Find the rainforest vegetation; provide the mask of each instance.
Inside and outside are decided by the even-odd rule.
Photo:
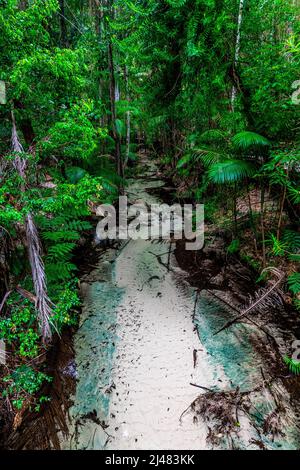
[[[76,326],[81,304],[78,287],[80,253],[93,228],[92,217],[98,204],[115,202],[138,165],[141,146],[158,162],[160,171],[174,186],[173,198],[180,202],[204,203],[206,224],[229,234],[227,256],[236,255],[264,281],[268,275],[264,268],[277,268],[283,277],[284,301],[300,314],[300,133],[300,2],[295,0],[0,0],[0,285],[0,339],[5,342],[7,359],[1,370],[1,413],[14,426],[19,415],[29,408],[38,414],[50,398],[41,392],[44,384],[53,380],[47,369],[47,354],[55,340],[65,329]],[[300,373],[300,365],[291,358],[291,351],[286,351],[286,368],[295,374]]]

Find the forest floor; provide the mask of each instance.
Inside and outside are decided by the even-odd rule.
[[[20,430],[10,439],[11,447],[32,448],[43,447],[34,436],[46,421],[54,433],[59,429],[58,438],[63,449],[152,449],[267,448],[299,448],[298,392],[296,379],[287,372],[281,358],[295,337],[289,332],[289,324],[294,321],[281,305],[278,310],[255,315],[255,325],[247,319],[216,335],[217,330],[237,313],[233,309],[247,303],[249,295],[257,289],[255,273],[243,265],[237,257],[227,259],[223,232],[208,233],[205,248],[199,252],[185,251],[184,240],[176,242],[132,240],[113,245],[105,250],[96,248],[84,260],[89,269],[81,277],[81,290],[83,305],[79,326],[74,338],[74,358],[70,353],[70,338],[58,357],[56,391],[52,401],[51,418],[43,419],[33,420],[24,435],[25,420]],[[148,204],[161,202],[163,197],[169,198],[165,182],[160,179],[157,166],[143,154],[140,166],[143,174],[129,180],[126,192],[130,203],[144,200]],[[60,403],[64,405],[65,423],[60,412],[54,412]],[[57,440],[50,437],[51,446],[57,447]]]

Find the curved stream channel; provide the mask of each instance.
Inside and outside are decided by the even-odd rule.
[[[204,391],[190,384],[197,384],[212,390],[234,390],[238,385],[242,391],[254,388],[262,381],[261,370],[264,360],[253,346],[251,338],[254,333],[259,341],[265,341],[263,333],[250,324],[240,324],[215,336],[212,334],[223,324],[227,314],[225,306],[205,290],[196,298],[196,290],[188,284],[185,273],[177,266],[174,254],[169,251],[170,244],[151,241],[131,240],[114,249],[110,248],[106,250],[92,272],[83,279],[81,284],[84,300],[84,306],[75,340],[77,387],[69,419],[70,437],[61,444],[64,449],[204,449],[213,447],[207,440],[208,428],[201,418],[195,420],[195,413],[187,408]],[[267,448],[285,448],[292,449],[298,447],[295,419],[289,407],[287,392],[283,390],[288,409],[283,418],[284,437],[261,436],[245,414],[240,413],[236,425],[239,431],[230,442],[221,435],[219,444],[214,448],[257,448],[258,436]],[[164,183],[155,177],[156,169],[154,163],[144,160],[143,164],[143,177],[130,180],[126,191],[130,202],[144,199],[148,204],[160,202],[150,189],[163,187]],[[272,395],[266,388],[252,395],[257,415],[252,418],[258,423],[262,415],[271,412],[274,407]]]

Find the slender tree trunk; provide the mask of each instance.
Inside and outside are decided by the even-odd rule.
[[[240,54],[241,34],[241,27],[243,19],[243,15],[244,7],[245,0],[240,0],[239,7],[238,19],[237,28],[237,32],[235,48],[234,66],[234,70],[236,69],[239,59]],[[237,89],[235,83],[232,87],[231,96],[231,103],[232,111],[234,111],[237,92]]]
[[[130,151],[131,123],[131,115],[129,109],[126,113],[126,150],[124,167],[126,167],[129,157]],[[129,80],[128,69],[126,65],[125,64],[124,70],[124,74],[126,90],[126,99],[129,104],[130,99],[129,90]]]
[[[99,74],[98,93],[98,98],[103,110],[103,102],[106,90],[105,87],[105,83],[102,74],[103,70],[105,67],[101,45],[104,38],[105,33],[104,14],[104,0],[90,0],[90,7],[91,15],[94,17],[95,31],[98,41],[98,57],[97,66]],[[107,123],[106,117],[106,113],[100,112],[99,120],[99,124],[101,128],[106,127]],[[105,143],[103,139],[101,139],[100,144],[100,150],[101,154],[105,154]]]
[[[248,182],[247,185],[247,193],[249,210],[250,220],[254,237],[254,244],[255,252],[256,256],[258,254],[257,245],[257,234],[255,222],[254,220],[252,207],[250,194]]]
[[[65,0],[59,0],[60,12],[60,40],[62,47],[67,47],[67,29],[66,25],[65,8]]]
[[[25,10],[28,8],[28,0],[20,0],[19,3],[18,7],[19,9],[24,11]]]
[[[27,117],[23,117],[26,112],[25,107],[23,103],[16,99],[13,100],[14,108],[19,110],[23,113],[21,113],[21,118],[19,123],[19,127],[21,130],[25,141],[29,148],[31,147],[32,150],[34,150],[34,145],[35,133],[32,124],[31,120]]]
[[[113,48],[112,43],[109,39],[108,48],[108,55],[109,69],[110,81],[109,85],[110,93],[111,118],[113,136],[115,143],[115,158],[117,174],[123,179],[123,168],[121,152],[121,139],[116,126],[116,91],[115,70],[114,65]]]
[[[262,246],[263,266],[264,269],[266,266],[266,258],[265,239],[265,222],[264,218],[265,202],[265,190],[263,182],[262,181],[261,188],[261,228]]]
[[[281,231],[282,220],[284,208],[285,201],[287,192],[287,188],[285,184],[283,191],[280,203],[279,218],[278,217],[277,233],[277,237],[278,241],[280,239]]]
[[[235,235],[236,237],[238,232],[237,217],[237,186],[235,182],[234,186],[234,190],[233,205],[234,223],[234,229]]]

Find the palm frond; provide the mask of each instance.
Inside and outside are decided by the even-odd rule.
[[[217,143],[224,142],[226,136],[224,132],[218,129],[210,129],[205,131],[199,136],[199,140],[200,142],[209,143]]]
[[[196,161],[201,161],[204,167],[208,168],[212,166],[214,164],[219,162],[230,158],[229,155],[226,154],[213,149],[207,148],[201,148],[197,149],[193,149],[193,155]]]
[[[253,148],[262,148],[271,146],[269,140],[257,133],[248,131],[245,131],[238,133],[234,136],[233,135],[232,142],[233,146],[238,150],[244,151]]]
[[[189,164],[193,162],[193,155],[190,153],[188,153],[181,157],[177,163],[177,169],[180,169]]]
[[[249,177],[253,176],[255,172],[255,167],[249,162],[238,160],[231,160],[223,162],[215,163],[209,168],[208,176],[210,181],[216,184],[223,184],[236,182]]]

